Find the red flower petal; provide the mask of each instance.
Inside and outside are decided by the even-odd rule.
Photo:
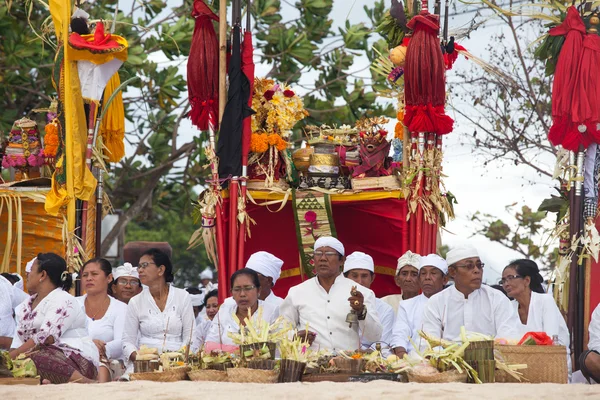
[[[275,93],[275,91],[273,90],[268,90],[264,93],[264,97],[267,101],[271,101]]]
[[[291,98],[291,97],[295,96],[295,93],[291,90],[285,90],[283,93],[285,97]]]

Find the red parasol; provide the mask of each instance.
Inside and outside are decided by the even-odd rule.
[[[414,31],[413,35],[408,45],[406,57],[405,74],[405,99],[406,105],[404,122],[410,132],[429,132],[439,134],[446,134],[452,131],[453,121],[444,111],[445,99],[445,64],[438,37],[439,27],[439,16],[430,14],[427,10],[427,1],[424,0],[421,13],[411,19],[407,26]]]
[[[577,73],[583,50],[583,39],[586,32],[585,24],[575,6],[570,6],[567,10],[567,14],[563,23],[549,30],[549,36],[566,36],[557,61],[552,90],[552,108],[553,124],[548,133],[548,138],[553,145],[564,145],[565,139],[569,136],[567,143],[573,142],[574,146],[569,146],[570,150],[576,151],[579,144],[581,134],[577,130],[577,126],[571,123],[571,110],[578,100],[573,95],[578,74]]]
[[[189,115],[193,125],[197,126],[200,130],[208,130],[209,114],[213,113],[214,128],[218,129],[217,125],[219,82],[218,74],[219,60],[218,52],[219,46],[212,20],[219,21],[218,16],[201,0],[195,0],[192,15],[196,20],[187,67],[188,95],[191,103],[191,111]]]

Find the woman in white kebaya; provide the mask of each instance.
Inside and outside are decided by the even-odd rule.
[[[150,249],[143,254],[139,261],[138,270],[140,282],[148,287],[129,301],[122,341],[124,358],[133,362],[141,345],[145,345],[152,348],[157,348],[159,352],[180,350],[184,346],[190,344],[193,339],[193,332],[195,324],[195,319],[190,296],[185,290],[177,288],[169,284],[173,281],[173,267],[167,254],[157,249]],[[196,350],[192,347],[192,351]]]
[[[565,321],[552,295],[546,294],[542,285],[543,279],[535,262],[525,259],[520,259],[512,262],[504,269],[501,282],[509,297],[514,298],[512,302],[520,321],[518,328],[521,336],[528,332],[545,332],[549,337],[558,336],[560,344],[567,347],[568,361],[570,372],[570,335]]]
[[[126,304],[112,297],[108,293],[113,278],[111,265],[106,259],[96,258],[85,263],[80,272],[82,286],[86,293],[85,295],[77,298],[85,310],[88,320],[88,332],[98,349],[101,364],[98,373],[98,382],[107,382],[112,381],[111,360],[122,360],[122,338],[127,308]]]
[[[212,290],[206,294],[203,305],[206,312],[206,316],[198,316],[196,320],[195,341],[195,348],[201,348],[204,344],[208,335],[213,320],[219,311],[218,296],[218,290]]]
[[[72,277],[63,258],[53,253],[39,253],[28,278],[28,287],[34,294],[21,306],[17,307],[17,333],[20,346],[9,353],[13,359],[24,353],[28,354],[35,364],[42,381],[46,383],[61,383],[74,382],[87,383],[95,381],[98,372],[99,360],[98,349],[88,334],[86,314],[77,299],[67,293],[72,285]]]
[[[250,311],[253,320],[258,318],[258,309],[262,306],[262,319],[271,324],[278,318],[278,307],[260,300],[259,301],[260,283],[258,275],[255,271],[245,268],[235,272],[230,278],[231,290],[235,304],[230,305],[226,304],[221,305],[217,314],[213,319],[206,340],[206,345],[205,349],[208,351],[219,348],[226,351],[232,351],[235,346],[233,340],[229,337],[228,333],[239,333],[241,328],[233,318],[234,314],[244,326],[244,319],[248,317]]]

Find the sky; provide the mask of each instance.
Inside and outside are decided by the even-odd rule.
[[[485,263],[484,279],[488,284],[498,283],[502,270],[512,259],[521,258],[519,253],[492,242],[480,235],[472,236],[477,227],[470,220],[470,216],[477,211],[494,215],[510,224],[511,216],[504,208],[510,204],[517,203],[519,207],[526,204],[535,209],[553,190],[554,183],[550,179],[538,177],[525,168],[501,162],[493,162],[484,167],[484,159],[474,154],[470,146],[462,144],[466,135],[472,134],[473,128],[467,121],[449,110],[450,115],[455,119],[455,131],[444,137],[444,150],[443,173],[448,176],[444,180],[446,188],[457,197],[458,203],[455,207],[456,218],[448,224],[442,232],[442,243],[452,247],[468,242],[477,247],[481,258]],[[331,16],[334,21],[333,31],[348,19],[352,23],[369,22],[363,10],[364,5],[371,4],[371,0],[336,0]],[[486,48],[489,38],[492,34],[502,32],[502,27],[497,20],[492,19],[469,38],[461,42],[470,52],[485,60],[489,57]],[[477,14],[472,13],[450,17],[450,30],[467,26]],[[297,12],[290,2],[283,0],[282,5],[283,21],[292,19]],[[192,136],[197,135],[196,131],[187,120],[180,129],[182,140],[190,140]],[[271,68],[266,65],[261,65],[259,57],[255,55],[256,76],[264,76]],[[471,68],[471,64],[461,57],[453,69],[459,71]],[[454,2],[454,12],[459,14],[464,11],[476,7]],[[302,82],[311,84],[315,79],[315,74],[303,74]],[[354,69],[359,70],[366,66],[367,59],[356,61]],[[185,77],[185,63],[178,62]],[[392,133],[395,121],[391,121],[389,128]],[[158,60],[163,65],[168,65],[167,60]],[[181,1],[170,0],[176,5]]]

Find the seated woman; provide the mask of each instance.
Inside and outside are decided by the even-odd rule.
[[[98,371],[98,382],[108,382],[112,381],[111,361],[122,359],[122,345],[121,341],[127,308],[126,304],[109,296],[108,292],[113,278],[111,264],[103,258],[96,258],[85,263],[80,271],[82,287],[87,291],[85,295],[77,298],[84,308],[88,318],[88,330],[90,335],[97,347],[100,358],[100,367]]]
[[[141,293],[142,287],[137,269],[129,263],[124,263],[124,265],[120,266],[113,271],[113,279],[111,290],[114,297],[127,305],[131,298]]]
[[[600,303],[593,311],[588,330],[589,334],[588,350],[584,351],[581,355],[579,359],[581,370],[584,376],[588,381],[591,379],[596,383],[600,383]]]
[[[137,352],[141,345],[145,345],[151,348],[157,348],[159,352],[180,350],[184,345],[188,345],[193,339],[193,332],[195,324],[193,309],[189,295],[185,290],[173,287],[169,283],[173,281],[173,267],[167,254],[157,249],[148,249],[140,259],[138,269],[141,282],[149,288],[131,299],[128,306],[122,340],[124,358],[133,362],[136,358]],[[192,347],[192,351],[196,350]]]
[[[234,341],[228,336],[228,332],[239,333],[241,327],[233,319],[234,314],[245,327],[244,319],[248,317],[248,310],[250,310],[253,320],[257,318],[257,312],[259,306],[263,308],[262,318],[267,322],[272,323],[277,319],[279,312],[278,307],[260,300],[258,298],[260,290],[260,284],[258,275],[255,271],[245,268],[235,272],[230,279],[231,291],[235,304],[229,305],[225,304],[221,305],[218,312],[212,321],[206,340],[206,350],[220,349],[230,351],[234,350]]]
[[[12,359],[26,352],[33,361],[41,378],[44,383],[63,383],[72,382],[87,383],[95,381],[98,372],[99,360],[98,349],[88,334],[86,315],[79,302],[67,292],[72,287],[72,277],[63,258],[53,253],[39,253],[29,275],[28,285],[35,293],[21,306],[17,308],[17,334],[22,345],[9,353]]]
[[[199,315],[196,320],[197,322],[195,334],[195,341],[196,345],[194,347],[199,349],[204,345],[207,336],[211,326],[212,321],[218,312],[219,308],[218,299],[218,290],[209,291],[204,299],[204,308],[207,314],[204,316]]]
[[[567,347],[569,374],[571,370],[570,353],[570,335],[565,321],[552,295],[546,294],[542,285],[543,279],[535,262],[527,259],[520,259],[512,262],[503,270],[501,283],[508,296],[514,299],[512,303],[517,313],[521,323],[518,329],[521,335],[531,332],[544,332],[551,337],[557,335],[560,343]]]

